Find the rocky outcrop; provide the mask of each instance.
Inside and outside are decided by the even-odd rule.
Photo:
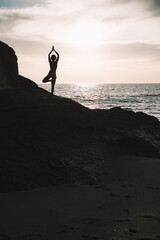
[[[4,89],[10,87],[14,87],[16,84],[18,75],[18,71],[17,58],[13,49],[6,44],[0,41],[0,89]]]
[[[119,108],[115,108],[108,110],[91,110],[70,99],[55,96],[37,86],[31,81],[22,77],[17,77],[17,68],[15,62],[15,68],[12,72],[14,76],[8,75],[6,70],[0,79],[3,83],[3,76],[9,77],[8,82],[12,79],[14,87],[8,87],[0,91],[0,107],[1,111],[0,132],[1,143],[0,158],[0,191],[7,191],[27,189],[32,187],[52,185],[85,179],[95,179],[97,175],[107,170],[107,167],[114,158],[115,154],[131,154],[150,157],[160,157],[160,122],[155,117],[149,116],[143,113],[135,113],[131,111],[126,111]],[[5,69],[6,64],[2,60],[3,65],[2,69]],[[23,85],[18,85],[18,81],[22,81]]]
[[[42,89],[38,88],[33,88],[29,90],[16,88],[0,91],[0,103],[1,115],[0,134],[1,140],[0,163],[0,190],[3,191],[26,189],[32,187],[51,185],[86,179],[95,179],[97,175],[107,170],[107,166],[113,160],[115,155],[124,154],[131,154],[150,157],[160,157],[160,141],[159,137],[160,129],[160,122],[155,118],[142,113],[127,112],[119,108],[108,110],[91,110],[69,99],[54,96]]]
[[[37,88],[38,86],[35,82],[23,76],[19,75],[18,76],[16,87],[21,88],[29,89],[32,88]]]
[[[39,87],[33,81],[24,77],[20,75],[18,75],[18,70],[17,57],[14,50],[6,44],[0,41],[0,90],[8,88],[32,88]]]

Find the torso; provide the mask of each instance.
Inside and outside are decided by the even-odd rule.
[[[56,72],[57,66],[57,61],[52,62],[54,61],[50,61],[50,67],[51,71]]]

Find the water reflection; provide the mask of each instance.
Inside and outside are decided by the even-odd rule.
[[[102,85],[94,84],[76,84],[78,85],[70,84],[56,84],[55,95],[71,98],[76,101],[92,109],[96,108],[107,109],[118,106],[127,109],[131,109],[134,111],[142,111],[155,116],[160,119],[160,84],[100,84]],[[50,87],[46,85],[40,86],[44,87],[46,90],[50,91]]]

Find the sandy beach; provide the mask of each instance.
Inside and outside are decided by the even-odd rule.
[[[130,239],[143,240],[160,239],[160,209],[159,205],[160,199],[160,180],[159,175],[160,163],[160,159],[155,159],[124,155],[113,159],[105,174],[101,176],[93,183],[89,185],[85,183],[64,184],[59,186],[35,189],[27,191],[0,193],[0,239],[25,239],[30,240],[45,239],[70,240],[75,239],[80,240],[84,239],[95,240],[101,240],[105,239],[110,240],[126,240]]]

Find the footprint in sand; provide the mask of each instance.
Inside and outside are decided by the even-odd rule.
[[[9,236],[2,234],[0,234],[0,240],[9,240],[11,238]]]
[[[118,179],[119,182],[123,182],[124,180],[121,178]]]
[[[80,221],[88,224],[92,224],[91,225],[96,223],[100,220],[96,218],[85,218]]]
[[[107,176],[107,175],[111,175],[109,174],[111,173],[107,172],[102,173]]]
[[[57,233],[63,233],[67,232],[71,230],[74,230],[74,227],[65,225],[62,225],[58,226],[59,231],[58,229]]]
[[[125,195],[124,197],[126,200],[130,199],[130,196],[129,195]]]
[[[128,186],[133,187],[134,185],[133,184],[129,184]]]
[[[158,217],[157,217],[150,215],[145,215],[141,217],[149,219],[154,219],[159,222],[160,222],[160,218]]]
[[[143,237],[142,238],[138,238],[135,240],[158,240],[154,238]]]
[[[127,186],[125,185],[121,185],[122,188],[127,188]]]
[[[146,188],[149,188],[147,189],[155,190],[159,190],[159,187],[156,187],[150,186]]]
[[[40,234],[27,234],[23,236],[23,239],[27,239],[27,238],[35,240],[40,239],[41,239],[42,235]]]
[[[137,231],[135,229],[131,228],[129,230],[130,233],[137,233]]]
[[[97,189],[108,190],[112,190],[110,188],[104,185],[98,185],[93,188]]]
[[[100,238],[96,237],[83,234],[82,237],[83,238],[89,240],[98,240]]]
[[[125,209],[122,211],[128,215],[130,214],[130,210],[129,209]]]
[[[132,220],[128,218],[129,219],[115,219],[111,222],[118,223],[128,222]]]
[[[82,237],[83,238],[89,238],[89,235],[87,235],[83,234]]]
[[[112,193],[109,195],[113,198],[115,198],[117,195],[113,193]]]
[[[99,205],[97,208],[101,210],[102,209],[105,207],[105,204],[101,204],[103,205]]]

